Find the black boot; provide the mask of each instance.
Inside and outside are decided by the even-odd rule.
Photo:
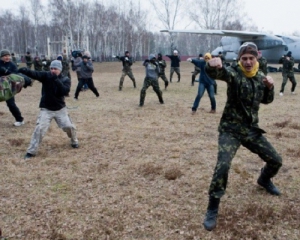
[[[268,175],[266,168],[262,168],[261,170],[261,174],[258,179],[257,182],[259,185],[266,189],[267,192],[273,195],[275,195],[279,196],[281,194],[278,188],[272,183],[271,178],[269,173]]]
[[[217,223],[218,209],[220,201],[220,198],[209,197],[209,202],[206,214],[205,219],[203,223],[205,229],[209,231],[213,230],[216,226]]]
[[[136,88],[136,81],[134,79],[133,84],[134,88]]]

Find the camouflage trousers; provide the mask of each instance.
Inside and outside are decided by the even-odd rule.
[[[192,80],[191,85],[194,86],[194,84],[196,77],[201,71],[200,69],[195,69],[193,73],[192,74]]]
[[[294,92],[295,90],[295,88],[297,84],[296,80],[294,76],[294,73],[282,73],[283,79],[280,92],[282,92],[283,94],[284,90],[284,89],[288,79],[291,81],[292,85],[291,92]]]
[[[134,88],[136,88],[136,82],[133,74],[131,69],[123,69],[122,71],[122,75],[120,79],[119,88],[122,89],[125,76],[127,76],[132,80]]]
[[[55,120],[57,124],[63,131],[67,133],[67,135],[71,140],[71,144],[77,144],[78,142],[76,135],[76,128],[72,122],[68,114],[66,106],[60,110],[56,111],[52,111],[44,108],[41,108],[36,124],[36,126],[31,138],[30,144],[27,150],[27,152],[32,154],[35,155],[39,146],[51,123],[52,119],[56,119]]]
[[[262,134],[254,131],[250,131],[249,135],[246,137],[237,138],[231,133],[226,132],[220,133],[218,141],[218,159],[210,186],[209,191],[209,196],[216,198],[221,198],[225,193],[228,177],[229,172],[232,160],[241,144],[252,152],[258,155],[266,164],[264,168],[264,172],[266,173],[267,177],[271,178],[275,176],[282,165],[282,159],[273,147]]]
[[[164,82],[165,86],[165,90],[167,88],[169,83],[167,78],[164,72],[162,73],[160,73],[158,77],[158,79],[161,78]]]
[[[180,82],[181,75],[180,72],[180,67],[171,67],[170,72],[170,82],[172,82],[172,77],[174,73],[175,71],[178,77],[178,82]]]
[[[29,69],[31,69],[31,68],[33,64],[34,63],[26,63],[26,67]]]
[[[143,106],[144,104],[146,93],[146,91],[150,85],[151,87],[152,85],[153,89],[157,95],[160,102],[161,103],[163,103],[162,92],[160,89],[158,81],[158,79],[148,78],[146,77],[144,80],[143,86],[141,90],[140,97],[140,105]]]

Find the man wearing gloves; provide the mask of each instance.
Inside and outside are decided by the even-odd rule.
[[[61,61],[55,60],[50,63],[50,72],[40,71],[33,71],[27,68],[23,68],[19,69],[19,72],[27,76],[37,80],[42,83],[42,94],[39,106],[41,110],[38,118],[34,132],[31,138],[30,144],[25,155],[24,160],[29,159],[35,156],[37,152],[39,146],[51,123],[52,119],[55,119],[59,127],[63,129],[71,140],[71,146],[74,148],[78,148],[78,140],[76,136],[76,129],[69,116],[67,110],[65,102],[65,96],[69,93],[70,89],[70,78],[61,75],[62,67]]]
[[[154,54],[150,54],[149,58],[144,61],[143,66],[145,66],[146,74],[140,96],[140,102],[139,106],[141,107],[145,105],[144,104],[146,94],[146,90],[147,90],[149,86],[152,86],[158,97],[160,103],[163,104],[164,104],[164,102],[162,96],[162,92],[160,89],[158,82],[158,77],[160,70],[159,71],[159,66],[156,60],[156,58]]]

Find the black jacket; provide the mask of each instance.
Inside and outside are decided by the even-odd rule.
[[[51,72],[39,71],[35,71],[25,68],[20,68],[19,72],[29,77],[37,80],[42,83],[42,94],[39,106],[41,108],[45,108],[52,111],[58,111],[66,106],[65,101],[65,97],[70,91],[71,82],[69,78],[61,74],[57,76],[52,74]]]

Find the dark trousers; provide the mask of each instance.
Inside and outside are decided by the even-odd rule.
[[[87,84],[90,90],[98,97],[99,97],[99,94],[95,86],[94,85],[93,79],[92,78],[88,78],[86,79],[80,78],[77,86],[75,94],[75,98],[78,98],[80,92],[84,84]]]
[[[10,98],[10,99],[6,101],[6,103],[10,111],[15,118],[16,121],[18,122],[22,122],[23,120],[23,118],[19,109],[15,103],[15,98],[14,97]]]
[[[282,159],[275,149],[261,133],[251,129],[247,137],[236,138],[232,133],[224,132],[220,133],[218,143],[218,160],[215,168],[214,173],[209,190],[209,196],[216,198],[221,198],[225,193],[231,163],[240,145],[244,146],[252,152],[258,155],[266,164],[264,170],[269,178],[271,178],[275,176],[282,165]]]

